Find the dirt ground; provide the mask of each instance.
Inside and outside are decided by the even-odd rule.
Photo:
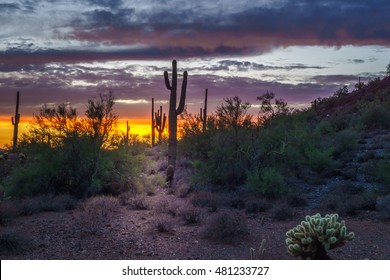
[[[117,260],[140,259],[204,259],[250,259],[249,251],[251,247],[257,248],[264,238],[266,242],[265,259],[281,260],[288,259],[296,259],[287,253],[285,242],[285,233],[291,228],[295,226],[308,214],[315,214],[315,208],[309,213],[296,210],[292,219],[287,221],[274,221],[269,212],[254,214],[246,214],[243,210],[231,209],[220,209],[216,212],[211,213],[206,208],[197,208],[200,219],[198,223],[188,224],[180,217],[164,213],[159,206],[162,200],[172,204],[181,204],[186,205],[188,199],[176,196],[166,189],[159,189],[155,195],[147,197],[148,210],[135,210],[126,205],[119,205],[111,218],[106,220],[94,234],[87,234],[79,224],[75,223],[77,210],[73,210],[59,213],[55,212],[44,212],[27,216],[19,216],[9,223],[8,228],[23,233],[32,240],[32,247],[17,253],[0,254],[0,259],[84,259],[97,260],[104,259]],[[355,239],[343,246],[330,251],[329,254],[332,259],[346,260],[365,259],[390,259],[390,224],[382,222],[376,217],[375,212],[364,212],[353,218],[341,217],[346,223],[348,231],[355,231]],[[230,215],[237,215],[246,225],[246,231],[233,241],[229,242],[218,242],[203,237],[204,228],[208,220],[222,211],[228,211]],[[169,225],[168,229],[165,233],[156,226],[160,220]]]

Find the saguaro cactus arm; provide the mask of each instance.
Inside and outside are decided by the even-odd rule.
[[[178,115],[182,113],[184,109],[185,105],[186,92],[187,84],[187,77],[188,75],[187,71],[184,71],[183,76],[183,80],[182,84],[180,100],[178,108],[176,110],[176,115]]]

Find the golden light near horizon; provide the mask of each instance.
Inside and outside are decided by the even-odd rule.
[[[129,121],[130,129],[130,135],[135,135],[136,134],[140,136],[151,135],[151,124],[149,119],[118,119],[117,129],[119,133],[125,135],[126,133],[126,122]],[[12,145],[13,132],[14,128],[11,122],[11,116],[0,116],[0,147],[4,147],[6,145]],[[19,138],[23,133],[27,133],[30,125],[32,121],[32,117],[27,117],[20,120],[19,126]],[[164,134],[168,132],[165,130]]]
[[[141,136],[151,134],[151,124],[150,120],[144,119],[119,119],[118,122],[118,127],[117,127],[120,133],[125,134],[126,134],[126,127],[127,123],[125,122],[129,121],[130,130],[129,134],[137,134]]]
[[[5,146],[6,145],[12,145],[13,137],[14,126],[12,124],[11,120],[11,116],[0,116],[0,148]],[[20,120],[19,127],[19,135],[23,134],[28,132],[28,128],[29,124],[32,119],[33,118],[27,119],[25,118]]]

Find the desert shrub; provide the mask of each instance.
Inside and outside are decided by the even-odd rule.
[[[25,235],[19,232],[9,229],[4,229],[0,234],[0,252],[3,253],[12,253],[19,252],[31,249],[33,246],[33,241]]]
[[[173,217],[178,216],[179,216],[182,209],[186,207],[186,205],[183,201],[177,200],[171,200],[167,198],[163,198],[159,200],[158,200],[154,206],[154,209],[156,213],[163,213],[168,214]]]
[[[172,231],[173,229],[173,223],[171,218],[169,217],[164,216],[160,217],[154,221],[154,226],[158,232],[163,233],[167,233]]]
[[[273,199],[280,197],[286,190],[286,183],[283,176],[279,171],[272,167],[267,167],[262,169],[253,171],[248,174],[247,181],[246,183],[249,188],[254,190],[267,197]]]
[[[147,194],[149,196],[154,195],[156,192],[156,186],[153,181],[153,177],[156,175],[152,175],[148,176],[143,176],[140,181],[143,186],[142,187],[143,192]]]
[[[104,226],[106,222],[114,217],[114,213],[118,211],[119,202],[116,198],[108,196],[97,196],[91,198],[80,204],[74,213],[73,212],[74,217],[73,221],[75,228],[77,231],[81,229],[82,232],[86,234],[93,235],[97,234],[101,231]]]
[[[387,192],[389,192],[390,190],[390,160],[382,160],[377,163],[376,174],[376,181],[377,181],[382,185],[382,189],[383,189]]]
[[[321,135],[325,135],[332,134],[334,131],[333,127],[331,122],[329,121],[323,120],[325,121],[321,121],[317,126],[315,132],[320,134]]]
[[[32,197],[25,198],[18,201],[20,214],[25,215],[30,215],[41,212],[45,211],[62,212],[68,210],[74,209],[78,204],[78,200],[74,197],[66,194],[65,194],[55,196],[51,195],[40,195]]]
[[[351,118],[344,114],[335,114],[337,115],[334,115],[330,118],[330,122],[334,131],[337,132],[344,130],[350,127],[351,123]]]
[[[380,217],[385,220],[390,220],[390,195],[386,195],[388,196],[380,197],[378,198],[376,204],[376,209],[379,213]]]
[[[210,217],[203,229],[202,235],[206,238],[218,242],[228,242],[226,243],[234,242],[238,238],[243,236],[247,234],[246,224],[244,223],[245,219],[242,219],[240,216],[233,213],[226,212],[222,212],[214,215]]]
[[[92,213],[96,215],[104,217],[108,217],[113,215],[113,213],[117,212],[119,207],[119,203],[118,199],[111,196],[97,196],[89,199],[80,205],[79,209],[86,212]]]
[[[377,195],[371,191],[367,191],[361,186],[354,184],[350,182],[340,182],[329,189],[325,194],[322,199],[320,203],[320,207],[325,210],[330,210],[340,212],[338,213],[353,216],[358,214],[359,210],[374,210]]]
[[[264,212],[271,208],[271,203],[266,200],[261,198],[256,198],[258,199],[252,199],[248,201],[245,205],[245,212],[248,213],[259,213]]]
[[[61,163],[58,154],[54,151],[49,159],[49,154],[42,154],[38,156],[34,164],[28,164],[22,167],[14,169],[12,173],[5,182],[5,190],[8,196],[13,197],[18,197],[35,196],[41,194],[53,194],[56,192],[55,188],[57,181],[57,171],[60,167]]]
[[[20,211],[18,207],[15,202],[11,201],[4,201],[0,202],[0,225],[5,225],[12,219],[20,214]]]
[[[336,163],[333,159],[333,149],[329,148],[330,149],[321,149],[313,147],[308,147],[310,148],[305,149],[306,163],[307,167],[308,167],[317,172],[321,172],[333,170],[335,168],[336,164]]]
[[[293,207],[304,207],[308,205],[308,201],[302,194],[294,193],[289,193],[285,200],[287,204]]]
[[[190,185],[186,183],[183,183],[178,186],[177,185],[176,191],[176,195],[181,198],[183,198],[187,197],[187,196],[192,190],[192,189]]]
[[[145,196],[143,195],[136,195],[128,199],[128,204],[130,208],[130,209],[137,210],[146,210],[150,207],[149,206]]]
[[[35,214],[43,211],[42,204],[42,200],[43,196],[36,196],[34,197],[21,199],[19,203],[20,214],[23,215],[27,216]]]
[[[368,103],[362,108],[361,113],[361,119],[362,123],[366,129],[381,128],[389,128],[390,126],[390,114],[389,112],[383,105],[374,103]]]
[[[200,191],[193,193],[191,196],[190,201],[194,206],[199,207],[208,208],[210,212],[214,212],[217,211],[220,206],[221,202],[219,197],[214,193],[206,191]]]
[[[226,132],[215,135],[212,140],[212,147],[207,155],[207,160],[197,160],[193,162],[196,172],[193,178],[194,182],[204,182],[209,183],[215,186],[234,187],[245,181],[245,166],[241,158],[233,137]]]
[[[149,177],[151,181],[151,184],[155,187],[167,187],[167,184],[165,176],[163,174],[159,173],[160,174],[157,174],[150,176]]]
[[[233,198],[228,199],[227,203],[230,208],[235,209],[244,209],[246,204],[243,198],[237,197]]]
[[[198,208],[190,207],[185,207],[180,210],[180,216],[181,216],[185,223],[190,225],[192,224],[196,224],[200,223],[201,219],[202,213]]]
[[[335,135],[334,144],[335,142],[335,153],[340,154],[344,152],[354,150],[357,148],[357,144],[358,134],[354,129],[346,129],[339,132]]]
[[[284,221],[293,218],[294,214],[294,209],[286,203],[284,202],[280,202],[272,209],[271,214],[272,218],[277,221]]]
[[[128,205],[128,202],[130,197],[130,193],[128,192],[124,192],[122,193],[118,196],[118,200],[121,205],[124,206]]]

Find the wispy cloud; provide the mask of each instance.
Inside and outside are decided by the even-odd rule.
[[[131,105],[134,104],[146,104],[151,103],[151,102],[144,99],[135,99],[137,100],[131,99],[118,99],[117,98],[116,103],[131,104]]]

